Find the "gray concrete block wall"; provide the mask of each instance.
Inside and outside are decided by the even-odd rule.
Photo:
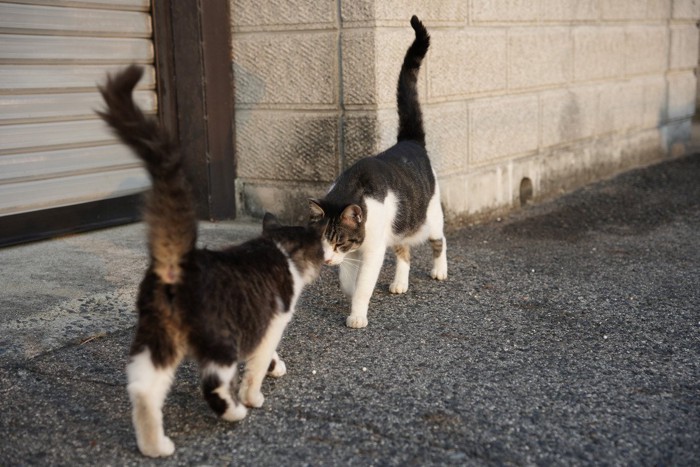
[[[624,73],[625,67],[626,40],[624,28],[613,26],[581,26],[572,30],[573,41],[574,81],[581,81],[609,79],[620,77]]]
[[[255,2],[251,0],[232,0],[239,208],[242,215],[259,215],[266,210],[281,213],[286,220],[304,221],[307,196],[319,196],[344,166],[393,144],[396,135],[395,82],[403,55],[413,36],[407,21],[414,12],[424,20],[434,39],[419,80],[429,150],[442,186],[443,202],[449,220],[516,207],[522,178],[529,177],[539,198],[559,193],[622,170],[683,153],[690,135],[690,119],[695,110],[699,37],[696,22],[700,17],[700,0],[383,0],[307,0]]]
[[[235,107],[235,145],[237,169],[238,216],[262,216],[266,210],[274,212],[287,221],[300,221],[306,214],[308,196],[322,193],[324,186],[336,176],[340,167],[340,155],[343,144],[341,103],[342,99],[339,53],[339,14],[337,1],[284,0],[280,1],[232,0],[232,36]]]

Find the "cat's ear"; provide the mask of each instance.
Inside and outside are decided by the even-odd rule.
[[[318,200],[313,199],[309,199],[310,215],[310,221],[317,221],[324,217],[325,213]]]
[[[266,212],[263,219],[263,232],[266,232],[270,230],[275,228],[280,227],[280,224],[276,217],[272,214],[268,212]]]
[[[351,204],[344,209],[341,215],[341,220],[342,224],[352,228],[356,228],[362,223],[363,219],[363,215],[361,207],[355,204]]]

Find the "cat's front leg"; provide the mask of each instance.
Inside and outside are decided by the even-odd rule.
[[[401,294],[407,292],[409,283],[410,259],[410,247],[407,245],[397,245],[393,247],[396,257],[396,268],[395,277],[390,287],[390,292],[396,294]]]
[[[383,263],[386,246],[364,251],[363,258],[359,270],[356,283],[355,291],[352,298],[351,312],[346,321],[346,325],[351,328],[363,328],[367,326],[368,322],[367,315],[370,298],[373,292]]]

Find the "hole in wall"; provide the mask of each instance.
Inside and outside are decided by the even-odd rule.
[[[524,177],[520,183],[520,203],[521,207],[526,205],[533,197],[533,188],[532,181],[528,177]]]

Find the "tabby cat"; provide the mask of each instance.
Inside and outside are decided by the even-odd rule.
[[[142,75],[142,69],[133,65],[109,79],[101,91],[108,108],[99,114],[113,129],[117,136],[143,160],[152,179],[153,187],[146,200],[144,213],[148,229],[150,264],[140,285],[137,303],[139,316],[127,367],[128,387],[138,447],[143,454],[151,457],[168,456],[174,452],[174,444],[163,432],[162,407],[178,365],[186,355],[192,356],[200,365],[203,394],[211,409],[225,420],[236,421],[246,416],[247,407],[260,407],[265,399],[260,390],[265,374],[275,377],[285,375],[286,367],[275,352],[284,330],[291,318],[302,287],[317,278],[323,262],[321,231],[314,227],[281,227],[271,214],[264,216],[262,237],[218,251],[196,248],[197,225],[189,186],[182,169],[183,157],[165,131],[153,119],[147,118],[133,101],[132,92]],[[245,363],[237,398],[230,393],[237,384],[239,363]]]
[[[339,176],[323,199],[310,201],[310,225],[323,229],[324,260],[326,264],[338,265],[341,288],[351,300],[351,312],[345,324],[352,328],[366,327],[369,302],[377,281],[387,247],[393,247],[397,260],[395,276],[389,291],[398,294],[407,292],[410,263],[410,247],[429,239],[432,247],[434,263],[431,276],[439,281],[447,278],[446,242],[443,232],[443,218],[439,188],[426,151],[425,136],[416,85],[419,68],[429,46],[429,34],[417,17],[413,16],[410,22],[416,37],[406,52],[399,76],[397,90],[397,101],[399,120],[397,144],[375,156],[362,159],[347,169]]]

